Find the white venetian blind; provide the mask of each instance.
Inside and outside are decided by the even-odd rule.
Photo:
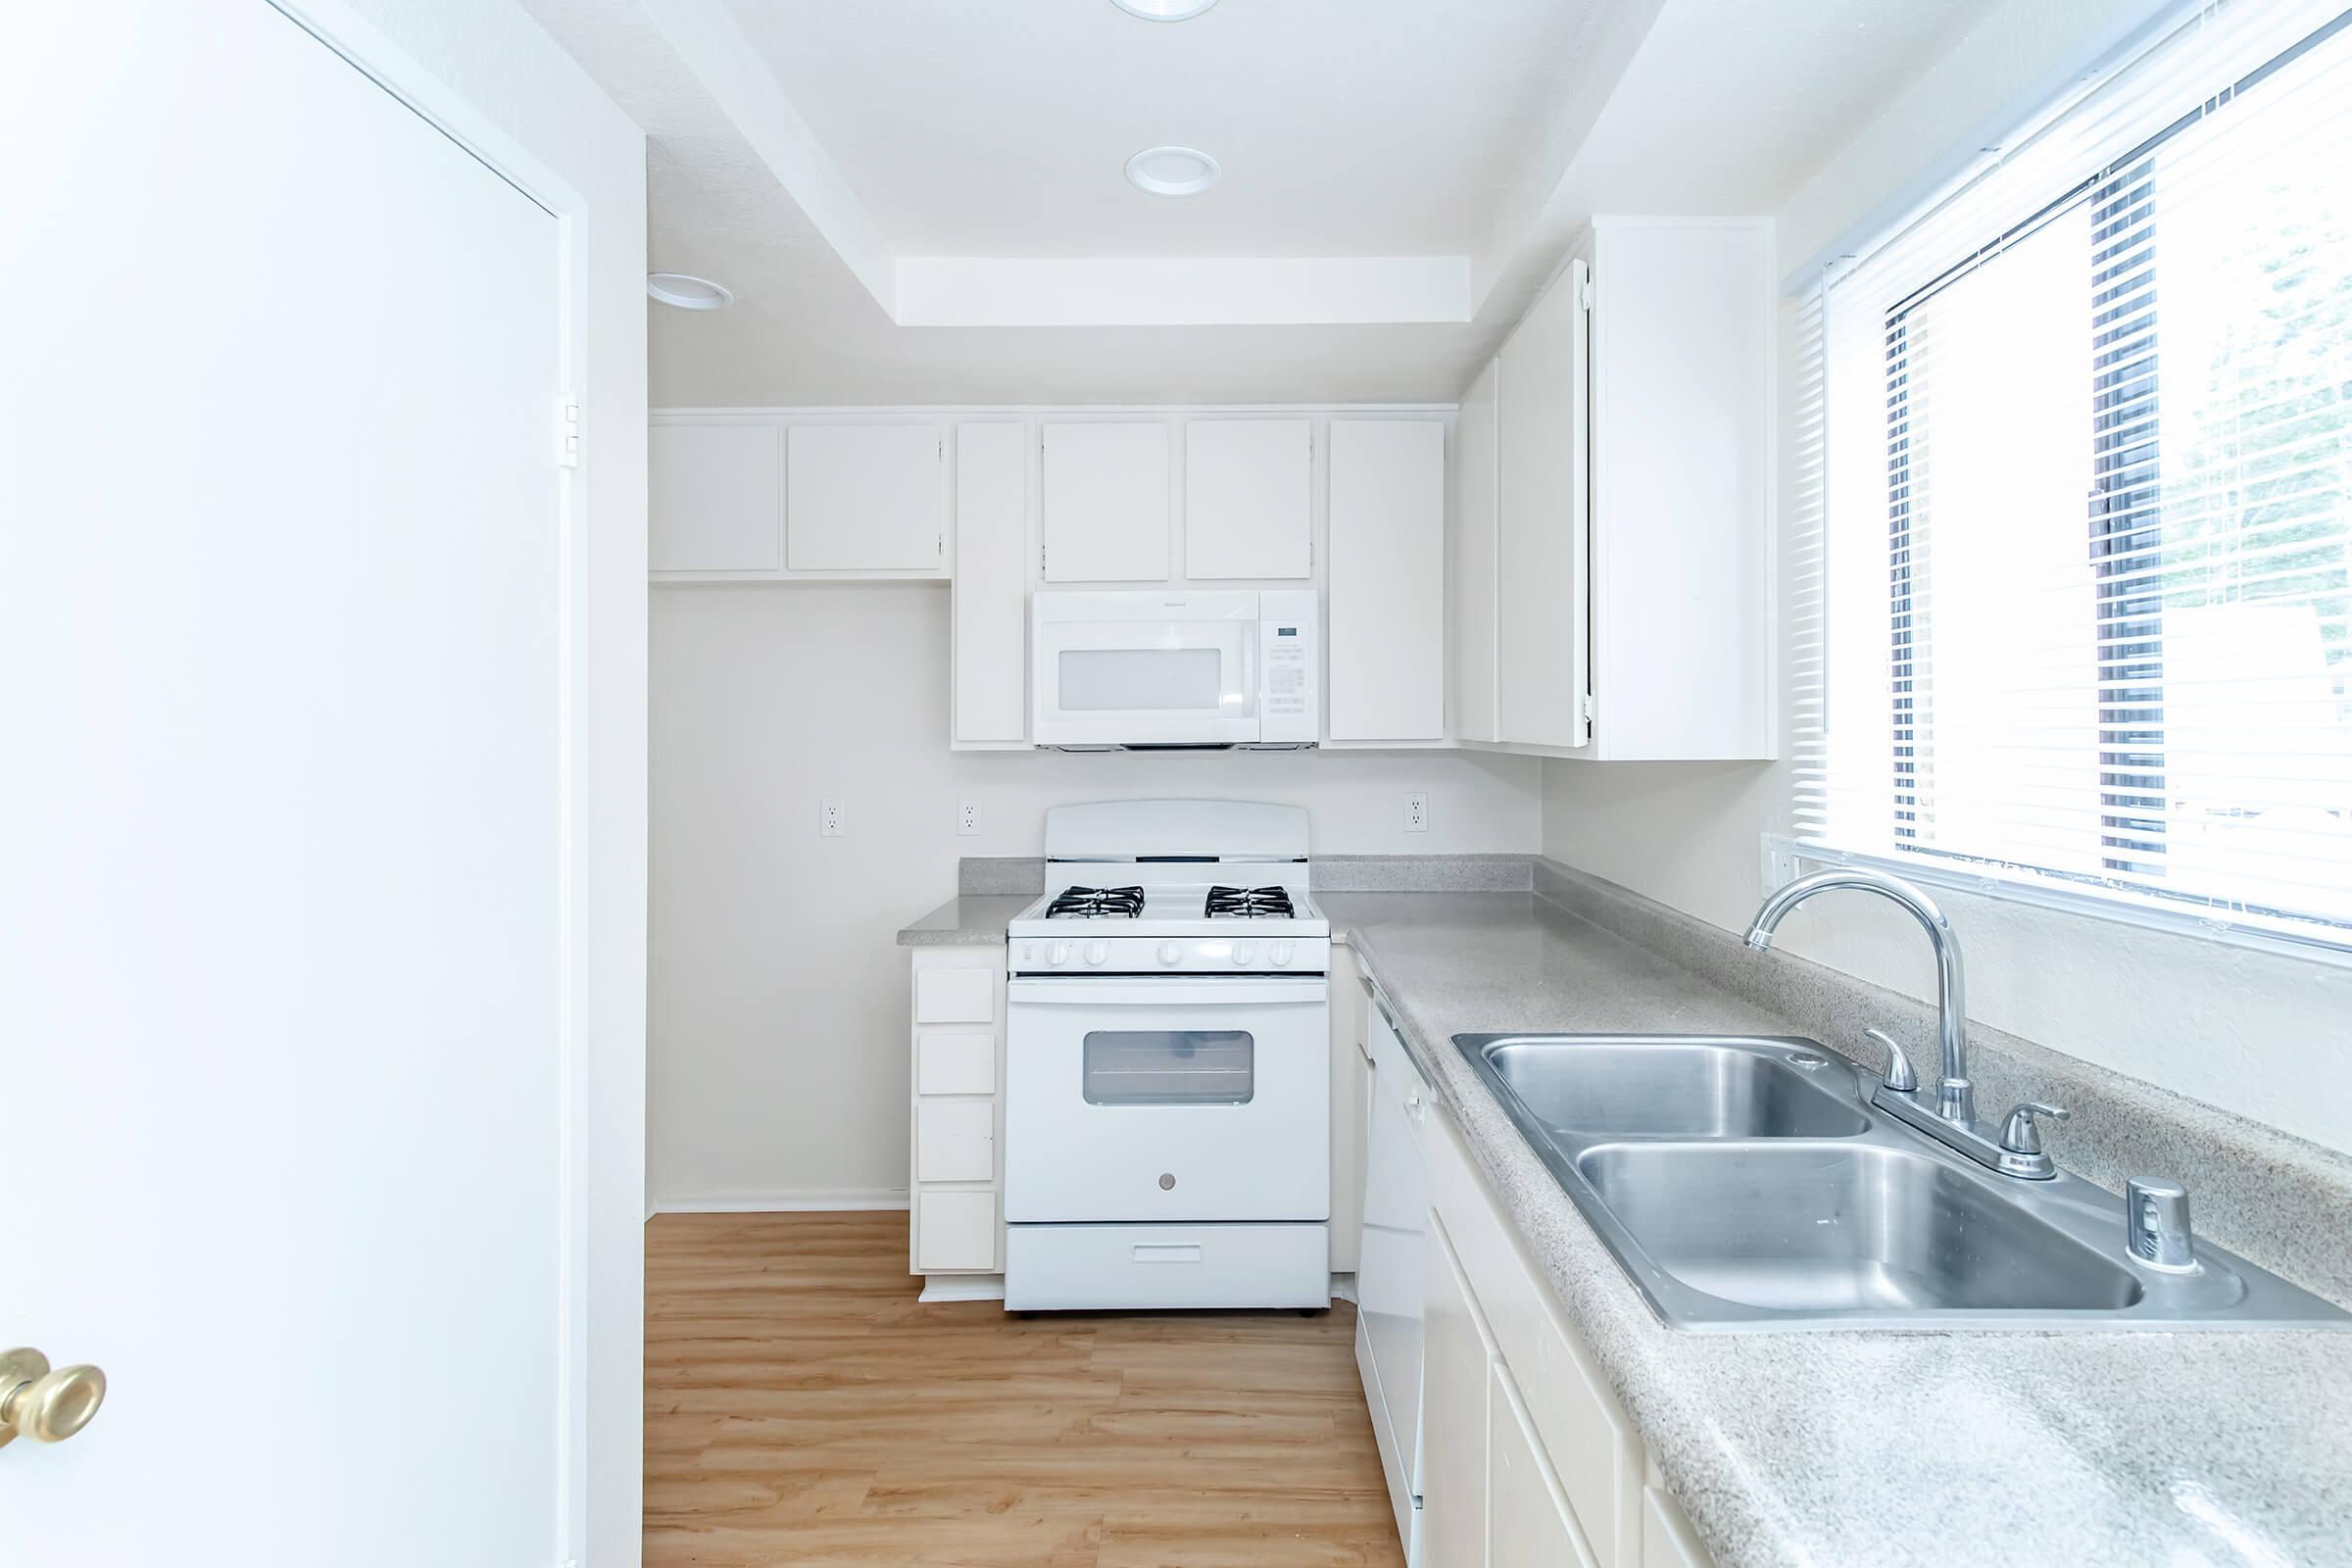
[[[1796,755],[1798,837],[1845,851],[1930,859],[2283,928],[2352,927],[2352,16],[2295,0],[2239,0],[2199,8],[2013,138],[1927,210],[1827,279],[1802,323],[1810,384],[1800,412]]]

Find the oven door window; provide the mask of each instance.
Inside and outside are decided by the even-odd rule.
[[[1254,1093],[1254,1040],[1250,1032],[1235,1030],[1094,1030],[1083,1036],[1082,1085],[1085,1102],[1099,1105],[1232,1105],[1249,1103]]]

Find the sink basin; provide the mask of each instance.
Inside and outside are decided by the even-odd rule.
[[[2133,1274],[1984,1189],[1979,1181],[1928,1154],[1860,1145],[1692,1148],[1615,1145],[1591,1149],[1578,1161],[1579,1171],[1646,1256],[1674,1280],[1723,1300],[1784,1312],[1908,1312],[1927,1308],[2064,1310],[2122,1309],[2144,1294]]]
[[[1697,1331],[1869,1329],[2151,1330],[2352,1328],[2352,1314],[2203,1240],[2193,1273],[2159,1271],[2127,1251],[2122,1200],[2063,1170],[2044,1180],[2002,1175],[1946,1148],[1871,1103],[1878,1079],[1807,1039],[1736,1036],[1461,1034],[1454,1045],[1629,1277],[1669,1328]]]
[[[1503,1037],[1484,1046],[1484,1059],[1533,1116],[1548,1129],[1584,1141],[1599,1138],[1837,1138],[1866,1131],[1852,1070],[1822,1053],[1771,1040],[1706,1041],[1680,1037],[1592,1036],[1565,1047],[1555,1039]]]

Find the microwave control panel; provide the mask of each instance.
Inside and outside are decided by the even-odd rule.
[[[1259,691],[1260,740],[1269,743],[1313,743],[1319,740],[1320,724],[1317,595],[1311,590],[1278,590],[1259,593]]]

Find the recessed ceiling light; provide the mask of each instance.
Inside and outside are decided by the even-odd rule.
[[[1111,0],[1118,8],[1136,17],[1158,22],[1178,22],[1199,16],[1215,6],[1218,0]]]
[[[1179,146],[1163,146],[1147,149],[1134,155],[1125,166],[1126,178],[1139,189],[1152,194],[1172,197],[1190,196],[1208,190],[1221,179],[1222,170],[1217,160],[1202,151]]]
[[[674,272],[654,272],[647,276],[647,292],[653,299],[681,309],[712,312],[733,303],[733,292],[720,283],[689,274]]]

